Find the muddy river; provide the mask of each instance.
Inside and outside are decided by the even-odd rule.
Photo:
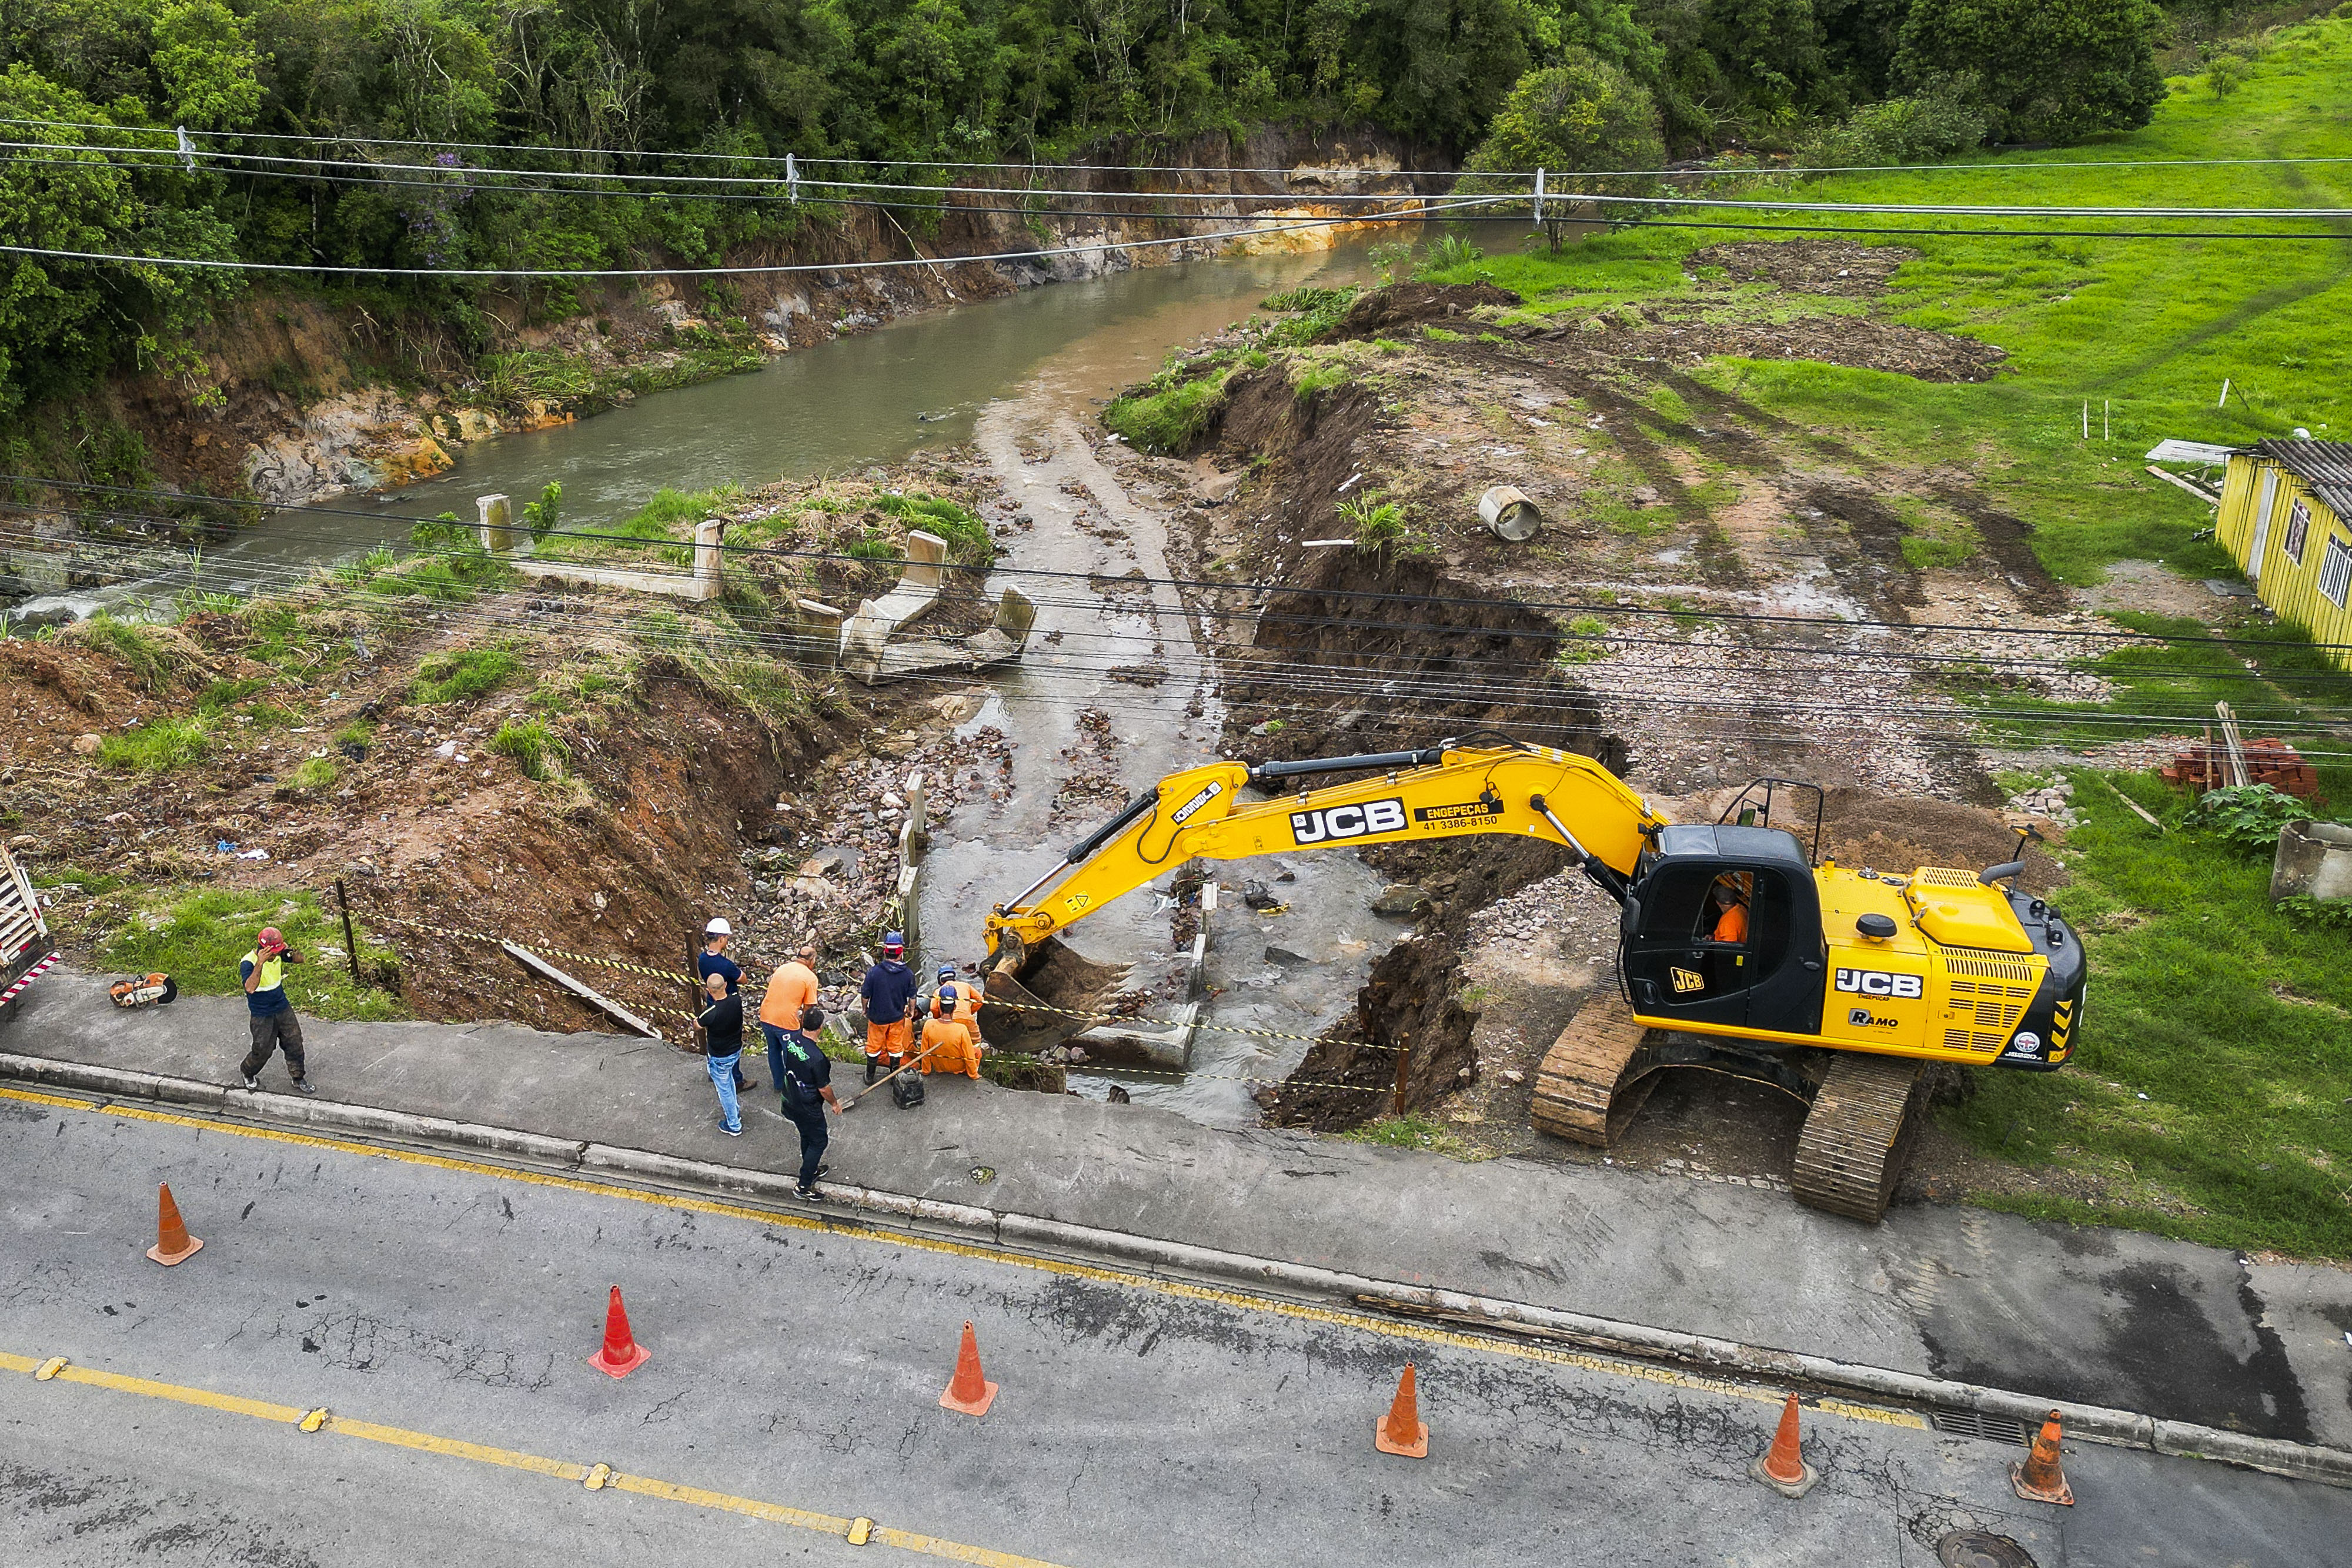
[[[989,678],[992,693],[968,729],[996,724],[1016,743],[1014,789],[1003,802],[976,801],[935,825],[921,923],[925,966],[976,960],[984,909],[1027,886],[1114,803],[1055,819],[1052,805],[1084,712],[1107,716],[1116,771],[1129,791],[1214,755],[1222,716],[1214,664],[1171,588],[1102,593],[1087,579],[1167,578],[1165,514],[1129,497],[1093,453],[1099,402],[1155,367],[1169,350],[1248,314],[1266,294],[1303,283],[1363,281],[1369,269],[1360,245],[1329,252],[1163,266],[1048,287],[902,321],[780,357],[760,371],[650,397],[579,423],[473,444],[448,475],[394,493],[332,501],[337,514],[280,512],[204,557],[205,588],[266,589],[382,543],[404,544],[411,518],[450,510],[470,520],[481,493],[531,497],[550,479],[562,482],[568,521],[626,517],[659,489],[750,484],[897,459],[920,448],[973,440],[1035,521],[1010,545],[1003,566],[1088,574],[1028,585],[1040,601],[1040,619],[1024,661]],[[1072,1074],[1078,1092],[1100,1098],[1117,1082],[1133,1098],[1226,1126],[1255,1122],[1253,1092],[1294,1069],[1311,1038],[1349,1009],[1370,963],[1404,927],[1368,912],[1379,881],[1350,854],[1333,853],[1226,865],[1188,1071],[1097,1069]],[[1139,981],[1166,970],[1176,953],[1164,899],[1144,889],[1081,925],[1072,945],[1101,961],[1134,962]],[[1266,882],[1289,905],[1288,913],[1253,914],[1239,896],[1244,879]],[[132,596],[160,596],[186,581],[184,569],[126,588]],[[1156,686],[1115,682],[1108,671],[1142,664],[1168,672]]]

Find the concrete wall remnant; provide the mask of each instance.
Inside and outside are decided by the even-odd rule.
[[[510,498],[502,493],[477,497],[480,538],[483,548],[495,554],[509,553],[514,549],[516,530],[513,526]]]
[[[2297,821],[2284,827],[2278,839],[2269,892],[2273,903],[2293,896],[2307,896],[2318,901],[2352,900],[2352,828],[2319,821]]]

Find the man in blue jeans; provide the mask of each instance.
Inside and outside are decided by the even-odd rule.
[[[740,997],[729,991],[727,977],[715,971],[705,979],[707,1004],[696,1019],[704,1030],[704,1048],[709,1077],[718,1093],[721,1113],[719,1126],[728,1136],[740,1136],[742,1132],[736,1079],[742,1046],[743,1021]]]

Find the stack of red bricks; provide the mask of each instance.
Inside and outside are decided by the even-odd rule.
[[[2267,784],[2284,793],[2307,800],[2316,797],[2318,785],[2315,770],[2294,747],[2275,737],[2248,740],[2241,747],[2249,784]],[[2168,784],[2186,787],[2194,796],[2229,783],[2230,776],[2225,747],[2218,741],[2192,742],[2159,771]]]

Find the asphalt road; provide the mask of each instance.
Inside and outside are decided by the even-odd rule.
[[[1779,1414],[1773,1393],[1222,1292],[782,1217],[163,1117],[95,1111],[0,1093],[0,1563],[471,1565],[909,1560],[919,1553],[981,1564],[1692,1563],[1929,1563],[1947,1531],[1979,1527],[2012,1537],[2041,1564],[2306,1564],[2333,1559],[2352,1520],[2352,1491],[2088,1445],[2068,1452],[2074,1510],[2018,1502],[2004,1482],[2013,1447],[1937,1434],[1892,1412],[1808,1410],[1806,1456],[1823,1474],[1810,1497],[1786,1501],[1747,1478]],[[1433,1453],[1417,1462],[1374,1453],[1371,1431],[1408,1357],[1417,1362]],[[653,1360],[619,1383],[590,1368],[609,1284],[619,1284]],[[1002,1391],[984,1419],[939,1407],[966,1319]],[[168,1271],[147,1260],[158,1180],[170,1182],[205,1249]],[[851,1547],[838,1532],[858,1516],[880,1522],[873,1544]],[[290,1416],[322,1406],[333,1422],[304,1435]],[[27,1369],[62,1354],[73,1370],[40,1382]],[[582,1473],[609,1464],[615,1483],[592,1491]]]

